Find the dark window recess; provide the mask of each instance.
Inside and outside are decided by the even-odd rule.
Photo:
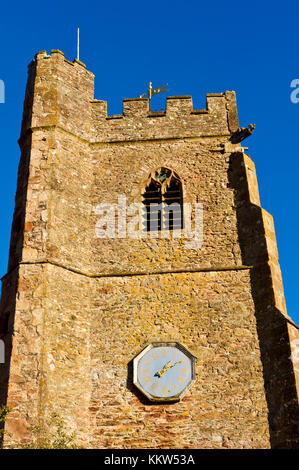
[[[145,207],[143,218],[144,222],[144,231],[150,231],[173,230],[183,228],[183,212],[182,185],[180,179],[173,171],[165,168],[160,168],[149,176],[146,187],[143,193],[143,203]]]
[[[4,335],[8,333],[9,323],[9,313],[2,315],[2,317],[0,319],[0,335]]]

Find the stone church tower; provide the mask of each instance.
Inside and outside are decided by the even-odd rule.
[[[206,109],[193,110],[191,96],[167,96],[166,112],[150,112],[147,98],[123,100],[123,115],[107,116],[107,102],[94,99],[94,75],[79,61],[69,62],[59,50],[53,50],[50,55],[40,51],[30,65],[20,141],[21,153],[8,270],[2,280],[1,335],[6,347],[5,364],[1,366],[1,401],[13,408],[7,419],[4,447],[30,440],[29,425],[36,425],[47,428],[52,411],[64,418],[68,430],[76,432],[78,442],[88,448],[241,448],[298,447],[299,334],[286,310],[272,217],[260,205],[254,164],[240,143],[253,129],[239,128],[235,92],[207,94]],[[194,381],[180,400],[153,402],[133,384],[134,359],[146,346],[156,342],[177,342],[197,358]],[[148,204],[151,200],[191,207],[191,226],[196,223],[195,204],[202,206],[203,223],[200,243],[190,246],[182,230],[187,222],[174,211],[170,223],[169,237],[164,237],[162,217],[158,213],[156,231],[149,226]],[[133,204],[144,209],[143,236],[129,236],[126,228],[134,215],[125,209]],[[119,208],[107,218],[111,236],[101,236],[99,203]],[[167,362],[155,377],[173,373],[175,363]]]

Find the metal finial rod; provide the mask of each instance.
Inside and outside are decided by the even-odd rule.
[[[153,92],[152,86],[152,82],[149,82],[148,92],[149,100],[149,111],[151,111],[151,106],[152,90]]]
[[[79,58],[79,28],[78,26],[77,33],[77,60],[81,60]]]

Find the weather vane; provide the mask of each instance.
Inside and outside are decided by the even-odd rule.
[[[152,87],[152,83],[150,82],[149,84],[148,91],[137,97],[141,98],[145,98],[143,97],[149,98],[149,110],[151,110],[151,100],[152,96],[156,95],[162,92],[169,91],[165,88],[169,85],[167,84],[162,86],[158,88],[153,89]]]

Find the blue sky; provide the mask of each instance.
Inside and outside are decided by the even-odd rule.
[[[96,76],[96,98],[108,100],[108,114],[122,113],[122,99],[137,96],[145,91],[150,80],[155,88],[168,82],[169,95],[192,94],[194,108],[205,108],[205,93],[236,90],[240,125],[256,124],[256,131],[244,143],[256,166],[262,206],[274,216],[277,240],[288,311],[293,320],[299,323],[299,313],[297,297],[296,273],[299,265],[299,252],[297,248],[298,230],[299,118],[299,105],[290,101],[290,82],[299,77],[298,29],[299,3],[294,1],[283,2],[255,1],[246,2],[234,1],[229,2],[167,1],[161,2],[116,1],[106,2],[15,2],[1,8],[0,49],[1,53],[0,79],[6,83],[5,104],[0,104],[1,160],[0,185],[0,208],[1,220],[0,243],[0,274],[6,273],[18,164],[20,154],[17,142],[20,134],[21,119],[28,64],[39,50],[61,49],[71,61],[76,56],[76,27],[80,26],[80,58]],[[153,109],[162,109],[165,105],[165,93],[153,99]]]

